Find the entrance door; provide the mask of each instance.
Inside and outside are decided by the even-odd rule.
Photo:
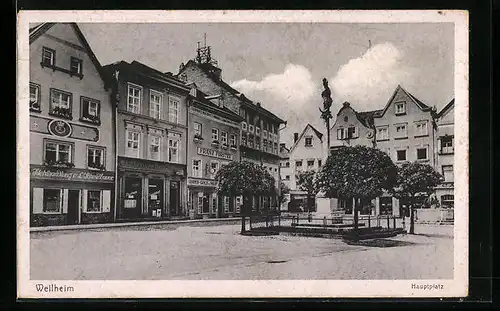
[[[162,217],[163,199],[163,179],[149,179],[148,194],[148,205],[150,213],[153,217]]]
[[[170,215],[173,216],[179,216],[180,214],[180,182],[178,181],[170,181],[170,201],[169,199],[170,207]]]
[[[142,179],[135,177],[125,177],[125,182],[124,205],[123,203],[124,211],[124,218],[139,218],[141,214],[142,200]]]
[[[68,202],[67,223],[69,224],[78,224],[79,222],[80,197],[80,190],[69,190],[68,193]]]

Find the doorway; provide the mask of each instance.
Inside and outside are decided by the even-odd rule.
[[[170,181],[170,197],[169,201],[170,209],[170,215],[173,216],[180,216],[180,182],[178,181]]]
[[[142,179],[135,177],[127,177],[125,179],[125,183],[124,206],[123,204],[124,210],[124,218],[139,218],[141,214],[142,200]]]
[[[148,192],[148,205],[151,216],[156,217],[162,217],[163,201],[163,179],[149,179]]]
[[[68,203],[67,220],[67,224],[71,225],[74,224],[78,224],[79,222],[80,199],[80,190],[69,190],[68,193]]]

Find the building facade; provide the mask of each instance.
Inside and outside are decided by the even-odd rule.
[[[116,129],[117,137],[117,191],[118,195],[117,206],[117,220],[125,220],[175,218],[187,218],[186,201],[187,197],[186,172],[187,154],[186,150],[187,134],[187,100],[190,89],[183,83],[171,76],[135,61],[131,63],[121,61],[104,67],[113,89],[117,113]]]
[[[235,197],[219,196],[216,191],[217,183],[214,178],[219,168],[232,161],[240,161],[239,147],[240,123],[243,119],[239,116],[224,106],[223,100],[220,96],[210,97],[198,90],[194,82],[191,86],[191,93],[188,111],[188,165],[187,169],[188,203],[191,218],[231,217],[240,213],[241,198]]]
[[[441,207],[446,208],[454,208],[454,147],[455,143],[454,138],[454,98],[438,113],[437,118],[437,170],[444,176],[444,182],[436,188],[436,195]]]
[[[200,91],[211,97],[221,97],[225,107],[244,119],[240,124],[240,156],[242,160],[257,163],[269,171],[276,181],[276,187],[278,189],[280,156],[279,155],[279,129],[280,125],[286,123],[284,121],[257,103],[252,101],[223,81],[222,76],[222,71],[212,59],[210,55],[210,47],[198,48],[198,55],[195,60],[190,60],[185,64],[181,64],[178,75],[179,79],[187,83],[195,83]],[[258,210],[277,207],[277,197],[256,197],[253,198],[253,209]]]
[[[115,117],[102,68],[76,23],[44,23],[30,29],[30,190],[30,226],[98,223],[114,221],[115,146],[113,121]]]

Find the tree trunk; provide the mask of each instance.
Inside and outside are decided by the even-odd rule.
[[[358,228],[358,200],[360,199],[355,198],[354,200],[353,209],[354,230],[357,234]]]
[[[247,196],[243,195],[243,200],[242,209],[241,207],[240,211],[242,218],[242,220],[241,225],[242,223],[241,229],[241,233],[244,233],[246,230],[245,220],[246,204],[246,197]]]
[[[409,232],[410,234],[414,234],[414,205],[415,204],[411,203],[410,208],[410,227]]]

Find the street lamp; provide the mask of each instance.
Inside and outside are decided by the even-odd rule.
[[[324,89],[321,95],[323,99],[323,111],[320,107],[319,109],[321,113],[321,118],[325,121],[327,129],[327,144],[328,156],[330,153],[330,119],[332,119],[332,115],[330,109],[331,106],[333,101],[331,97],[331,92],[329,87],[328,86],[328,82],[326,78],[322,78],[324,79],[322,80]]]

